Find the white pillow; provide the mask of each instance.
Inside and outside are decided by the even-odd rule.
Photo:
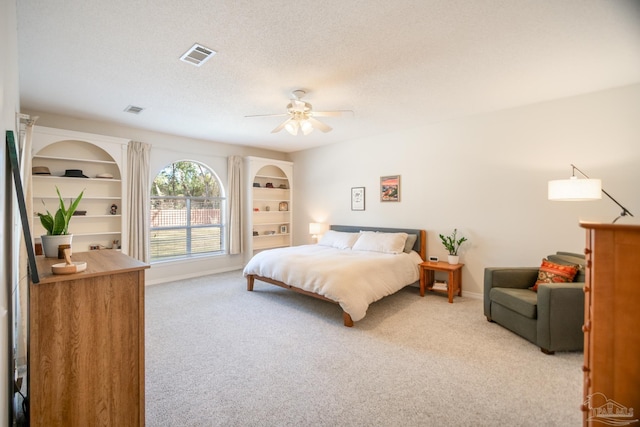
[[[323,235],[318,244],[319,245],[333,247],[339,249],[351,249],[354,244],[359,237],[359,233],[340,232],[332,230],[327,230]]]
[[[404,252],[405,243],[409,234],[403,232],[399,233],[369,232],[361,232],[360,236],[352,248],[354,250],[369,251],[396,254]]]

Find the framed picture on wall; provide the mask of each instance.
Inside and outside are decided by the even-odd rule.
[[[380,179],[380,200],[383,202],[400,202],[400,175],[394,175],[392,176],[382,176]]]
[[[284,202],[284,201],[279,203],[279,211],[288,211],[289,209],[289,207],[288,202]]]
[[[288,231],[288,226],[286,225],[281,225],[280,228],[280,233],[282,234],[286,234]]]
[[[365,211],[365,187],[352,187],[351,190],[351,210],[356,211]]]

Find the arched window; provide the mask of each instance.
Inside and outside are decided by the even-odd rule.
[[[221,185],[215,173],[206,166],[198,162],[185,160],[169,164],[157,174],[153,182],[151,193],[150,244],[151,262],[169,259],[186,258],[196,255],[225,253],[224,199]]]

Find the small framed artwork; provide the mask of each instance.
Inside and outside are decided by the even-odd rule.
[[[280,233],[282,234],[286,234],[288,231],[288,226],[286,225],[281,225],[280,228]]]
[[[384,176],[380,178],[380,200],[383,202],[400,202],[400,175],[394,175],[392,176]]]
[[[356,211],[365,211],[365,187],[351,187],[351,210]]]
[[[284,201],[279,203],[279,211],[288,211],[289,207],[288,202],[284,202]]]

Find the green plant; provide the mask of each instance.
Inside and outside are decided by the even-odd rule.
[[[457,240],[457,229],[454,229],[453,233],[447,237],[442,234],[438,234],[444,246],[447,250],[449,255],[457,256],[460,245],[466,241],[467,241],[466,237],[462,237]]]
[[[48,235],[64,235],[68,234],[68,228],[70,220],[76,210],[79,203],[83,195],[84,189],[75,200],[72,199],[67,209],[65,206],[64,201],[56,185],[56,190],[59,200],[59,207],[54,216],[46,209],[46,205],[42,202],[45,206],[46,214],[37,213],[43,226],[46,230]]]

